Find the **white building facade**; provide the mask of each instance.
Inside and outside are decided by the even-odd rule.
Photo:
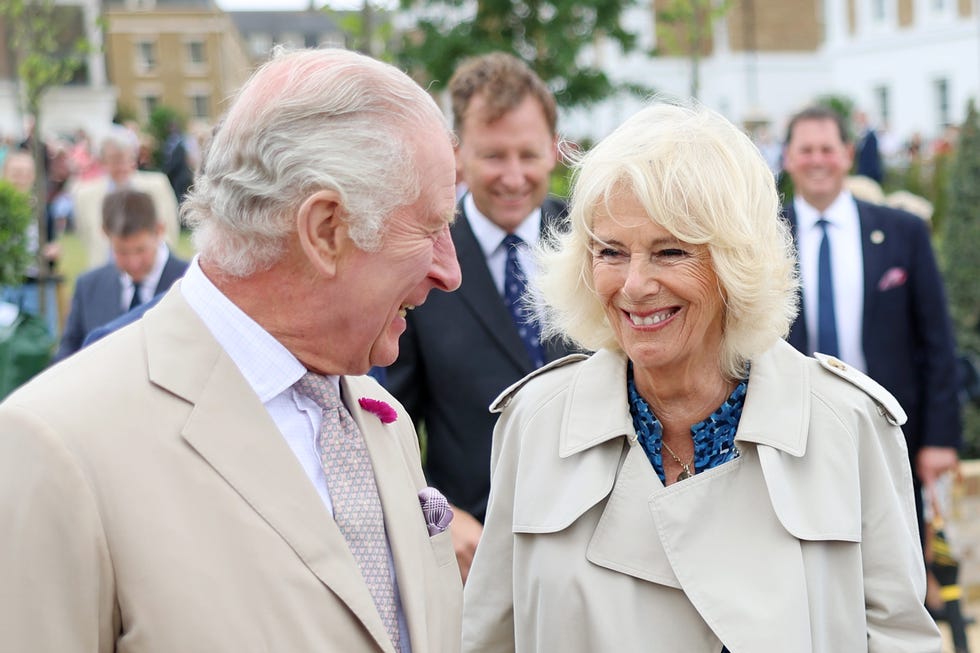
[[[798,21],[815,21],[821,37],[817,47],[806,51],[749,51],[729,46],[727,17],[714,24],[712,52],[701,60],[699,100],[739,124],[768,123],[771,132],[781,140],[789,116],[822,95],[846,96],[877,125],[886,125],[894,137],[904,140],[916,132],[927,140],[939,136],[947,124],[958,124],[964,119],[968,100],[977,97],[980,86],[980,21],[974,0],[816,0],[812,15],[803,10]],[[642,83],[666,94],[684,98],[690,97],[691,64],[688,58],[672,56],[654,57],[634,52],[627,56],[602,44],[591,55],[613,79]],[[641,99],[622,95],[590,108],[563,112],[561,130],[571,139],[599,139],[643,105]],[[641,34],[640,53],[657,45],[654,11],[649,4],[624,16],[624,23]],[[764,5],[781,0],[755,0],[756,12],[767,11]],[[791,27],[782,38],[793,38]]]

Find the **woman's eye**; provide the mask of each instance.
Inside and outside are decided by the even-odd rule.
[[[657,255],[663,257],[679,257],[684,256],[688,253],[682,249],[676,248],[669,248],[658,251]]]
[[[601,248],[597,250],[596,255],[601,258],[615,258],[621,256],[621,252],[612,248]]]

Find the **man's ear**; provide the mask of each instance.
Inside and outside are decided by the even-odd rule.
[[[335,274],[339,256],[347,237],[347,226],[343,218],[343,208],[339,194],[332,190],[323,190],[310,195],[300,206],[296,216],[297,234],[300,246],[314,268],[329,277]]]

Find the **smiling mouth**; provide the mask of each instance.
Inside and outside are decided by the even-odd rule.
[[[633,313],[629,313],[629,318],[634,325],[639,326],[651,326],[663,322],[677,313],[679,309],[675,307],[653,313],[645,316],[641,316]]]

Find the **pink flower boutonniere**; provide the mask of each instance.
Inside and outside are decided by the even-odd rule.
[[[365,397],[358,399],[359,406],[365,410],[376,415],[382,423],[387,424],[396,421],[397,417],[397,411],[390,405],[383,401]]]

